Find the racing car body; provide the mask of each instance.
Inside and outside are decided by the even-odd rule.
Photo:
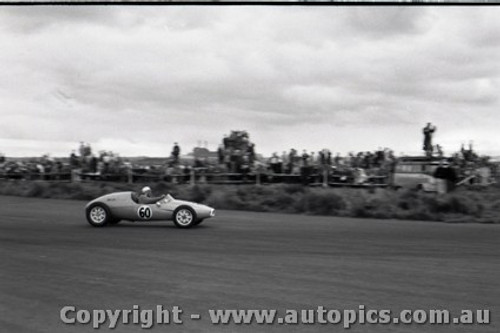
[[[172,220],[178,228],[189,228],[199,224],[205,219],[215,216],[215,210],[208,206],[187,201],[179,200],[175,199],[169,194],[159,202],[152,204],[139,204],[136,192],[116,192],[102,196],[91,201],[86,205],[85,209],[87,220],[92,226],[99,227],[111,224],[115,224],[123,220],[146,222],[162,220]]]

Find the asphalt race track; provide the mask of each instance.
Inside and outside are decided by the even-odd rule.
[[[132,309],[135,304],[142,309],[155,309],[158,304],[169,310],[176,306],[183,310],[181,324],[156,325],[148,330],[132,324],[119,324],[115,332],[372,332],[500,332],[500,224],[460,224],[318,217],[227,211],[217,211],[218,216],[191,230],[179,230],[171,223],[122,223],[113,227],[93,228],[86,221],[82,210],[86,202],[12,197],[0,197],[0,332],[93,332],[91,325],[67,325],[60,320],[60,309],[70,304],[79,309]],[[405,309],[448,309],[454,314],[462,309],[490,309],[492,325],[454,325],[356,324],[346,331],[341,324],[261,325],[215,325],[210,322],[208,309],[276,309],[283,312],[287,309],[358,309],[361,304],[367,309],[389,309],[395,312]],[[192,313],[201,315],[199,320],[189,318]],[[106,324],[99,331],[108,331]]]

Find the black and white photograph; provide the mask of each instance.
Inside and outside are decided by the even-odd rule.
[[[228,2],[220,1],[196,2],[0,2],[0,333],[126,332],[500,332],[500,7],[487,2],[354,2],[330,1]]]

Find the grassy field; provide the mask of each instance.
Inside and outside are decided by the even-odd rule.
[[[423,220],[434,221],[500,223],[500,187],[492,186],[488,188],[472,189],[460,188],[450,193],[443,195],[406,190],[343,188],[310,188],[299,185],[268,185],[264,186],[246,185],[242,186],[226,185],[177,185],[161,182],[150,185],[155,194],[169,193],[178,198],[207,204],[220,209],[288,213],[314,215],[357,217],[388,219]],[[0,184],[0,194],[28,197],[87,200],[116,191],[139,190],[144,184],[131,184],[104,182],[72,183],[54,182],[3,181]]]

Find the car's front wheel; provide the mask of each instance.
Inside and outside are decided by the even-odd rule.
[[[194,211],[192,208],[185,206],[177,208],[174,212],[174,222],[178,228],[189,228],[196,224],[197,219]]]
[[[96,203],[88,207],[86,217],[87,215],[87,220],[92,226],[97,227],[102,227],[106,225],[110,222],[112,218],[108,208],[104,205],[97,203]]]

